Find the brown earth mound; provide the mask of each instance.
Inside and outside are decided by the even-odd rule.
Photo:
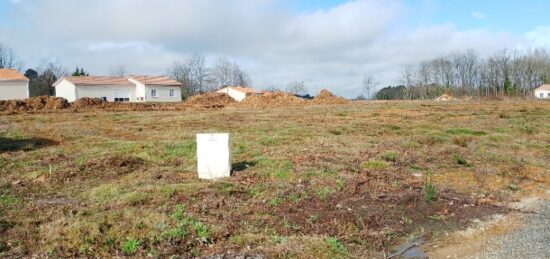
[[[345,98],[336,96],[329,91],[324,89],[320,91],[320,92],[312,101],[313,104],[346,104],[349,102]]]
[[[13,113],[22,112],[43,112],[56,111],[64,109],[69,107],[69,103],[66,99],[57,97],[39,96],[40,97],[31,98],[23,100],[12,100],[0,101],[0,111],[3,112]]]
[[[439,101],[449,101],[454,99],[454,98],[451,94],[447,93],[445,93],[439,97],[438,97],[434,100]]]
[[[101,106],[107,103],[107,102],[102,99],[98,98],[94,98],[84,97],[77,100],[71,104],[71,108],[76,109],[83,109],[88,108]]]
[[[281,92],[269,92],[262,95],[255,95],[249,96],[240,103],[239,102],[239,106],[244,107],[250,108],[263,107],[274,107],[295,106],[304,105],[308,102],[304,100],[293,95],[293,94]]]
[[[187,105],[196,106],[204,108],[222,108],[230,105],[236,102],[233,98],[228,95],[224,93],[210,92],[212,93],[207,93],[190,97],[185,103]]]

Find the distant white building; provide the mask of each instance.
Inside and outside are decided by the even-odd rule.
[[[53,83],[56,91],[56,97],[62,97],[71,102],[83,97],[98,98],[113,102],[176,102],[181,101],[181,88],[182,84],[166,76],[139,76],[117,77],[95,76],[77,76],[73,77],[64,77]]]
[[[245,99],[247,96],[252,95],[262,95],[265,93],[264,91],[251,88],[247,87],[233,86],[226,86],[216,91],[216,92],[225,93],[227,94],[234,99],[239,102]]]
[[[0,69],[0,100],[5,100],[24,99],[29,98],[29,79],[27,78],[16,70],[12,69]]]
[[[544,84],[534,90],[534,94],[536,98],[541,99],[550,99],[550,84]]]

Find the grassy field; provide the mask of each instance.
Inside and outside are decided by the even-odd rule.
[[[443,233],[466,226],[471,219],[506,211],[502,203],[547,190],[550,184],[550,103],[529,101],[455,102],[366,102],[347,105],[257,109],[228,108],[220,110],[187,111],[58,113],[10,115],[0,116],[0,256],[153,256],[166,257],[171,255],[200,256],[232,254],[278,257],[333,258],[344,257],[380,257],[400,243],[421,235],[435,240]],[[198,180],[196,175],[195,134],[201,132],[232,132],[234,174],[230,179],[215,181]]]

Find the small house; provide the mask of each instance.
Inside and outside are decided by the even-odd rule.
[[[98,98],[113,102],[176,102],[181,101],[181,90],[182,84],[166,76],[138,76],[118,77],[96,76],[73,76],[69,77],[63,77],[53,84],[56,91],[56,97],[62,97],[71,102],[83,97]]]
[[[550,84],[544,84],[534,90],[534,92],[535,98],[542,99],[550,99]]]
[[[264,91],[255,89],[247,87],[235,86],[227,86],[215,91],[221,93],[225,93],[227,94],[234,99],[239,102],[243,100],[248,96],[253,95],[262,95],[266,92]]]
[[[0,69],[0,100],[4,100],[25,99],[29,98],[29,79],[15,69]]]

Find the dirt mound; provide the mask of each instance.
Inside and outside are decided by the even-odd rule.
[[[342,97],[339,97],[331,93],[330,91],[324,89],[320,91],[320,92],[312,101],[313,104],[347,104],[349,101]]]
[[[263,107],[274,107],[295,106],[304,105],[308,102],[304,100],[293,95],[293,94],[281,92],[269,92],[262,95],[253,95],[249,96],[240,103],[239,102],[239,106],[244,107],[250,108]]]
[[[444,94],[434,99],[437,101],[447,101],[454,100],[454,97],[450,94],[448,93],[444,93]]]
[[[76,109],[83,109],[88,108],[101,106],[106,104],[107,102],[102,99],[98,98],[94,98],[85,97],[78,99],[74,102],[71,104],[71,108]]]
[[[43,112],[56,111],[64,109],[69,107],[69,103],[66,99],[58,97],[40,96],[39,97],[31,98],[23,100],[14,100],[0,101],[0,111],[5,112],[11,113],[24,112]]]
[[[184,103],[187,105],[196,106],[206,108],[222,108],[230,105],[237,102],[233,98],[228,95],[224,93],[211,92],[208,93],[197,95],[191,97]]]

